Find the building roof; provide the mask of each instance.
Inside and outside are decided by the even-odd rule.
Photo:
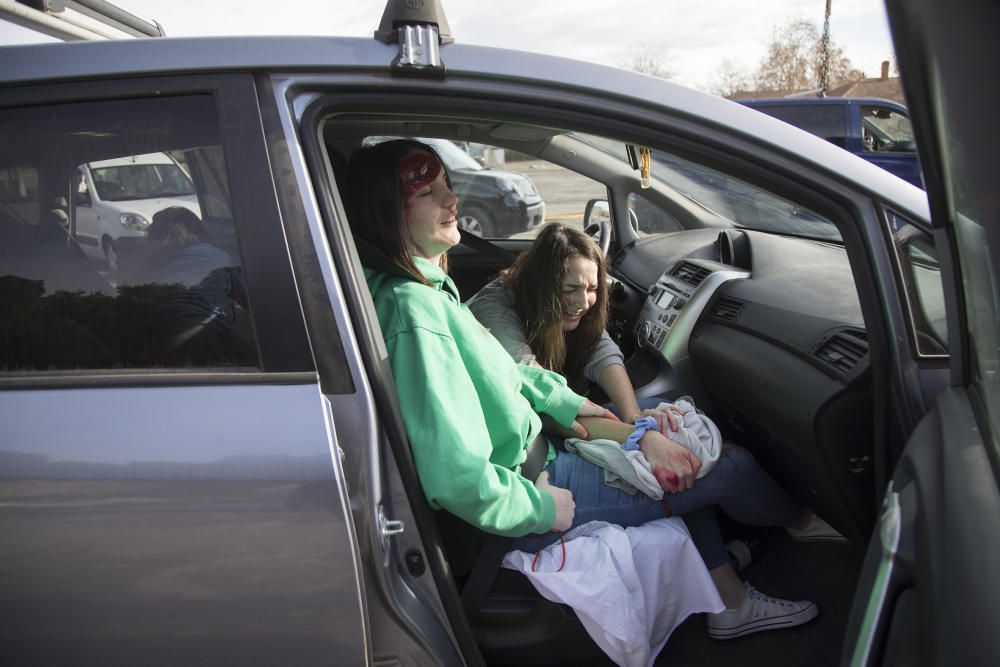
[[[829,97],[861,97],[886,99],[898,102],[905,105],[906,102],[899,77],[889,77],[885,78],[866,78],[840,86],[829,91]]]
[[[882,65],[881,77],[864,78],[832,88],[827,93],[829,97],[868,98],[875,98],[891,100],[905,105],[906,103],[899,77],[888,77],[889,64],[886,60]],[[738,90],[727,97],[733,100],[760,98],[797,97],[806,97],[817,91],[799,90]]]

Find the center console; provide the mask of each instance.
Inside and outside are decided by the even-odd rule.
[[[657,351],[669,362],[674,362],[687,356],[688,342],[692,329],[718,287],[730,280],[750,278],[749,272],[706,260],[681,260],[669,268],[651,288],[636,324],[636,337],[639,346]]]

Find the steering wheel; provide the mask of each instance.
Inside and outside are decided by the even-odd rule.
[[[583,232],[593,238],[599,247],[603,255],[607,255],[610,244],[611,234],[611,227],[610,222],[592,222]]]

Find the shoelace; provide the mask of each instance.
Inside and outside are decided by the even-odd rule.
[[[759,600],[765,604],[774,605],[781,607],[794,608],[795,605],[789,601],[771,597],[760,592],[751,586],[748,586],[748,597]],[[762,612],[766,614],[766,609]]]

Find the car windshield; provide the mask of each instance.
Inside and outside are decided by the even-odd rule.
[[[134,164],[115,166],[94,167],[91,172],[95,187],[102,200],[109,201],[123,201],[195,195],[195,189],[190,179],[178,165],[171,163],[164,164]]]
[[[694,202],[706,210],[728,219],[739,227],[830,241],[841,242],[841,236],[835,225],[825,218],[791,201],[727,174],[669,153],[653,150],[651,177],[656,186],[671,190]],[[574,137],[628,164],[628,151],[623,142],[586,134],[572,133]]]

